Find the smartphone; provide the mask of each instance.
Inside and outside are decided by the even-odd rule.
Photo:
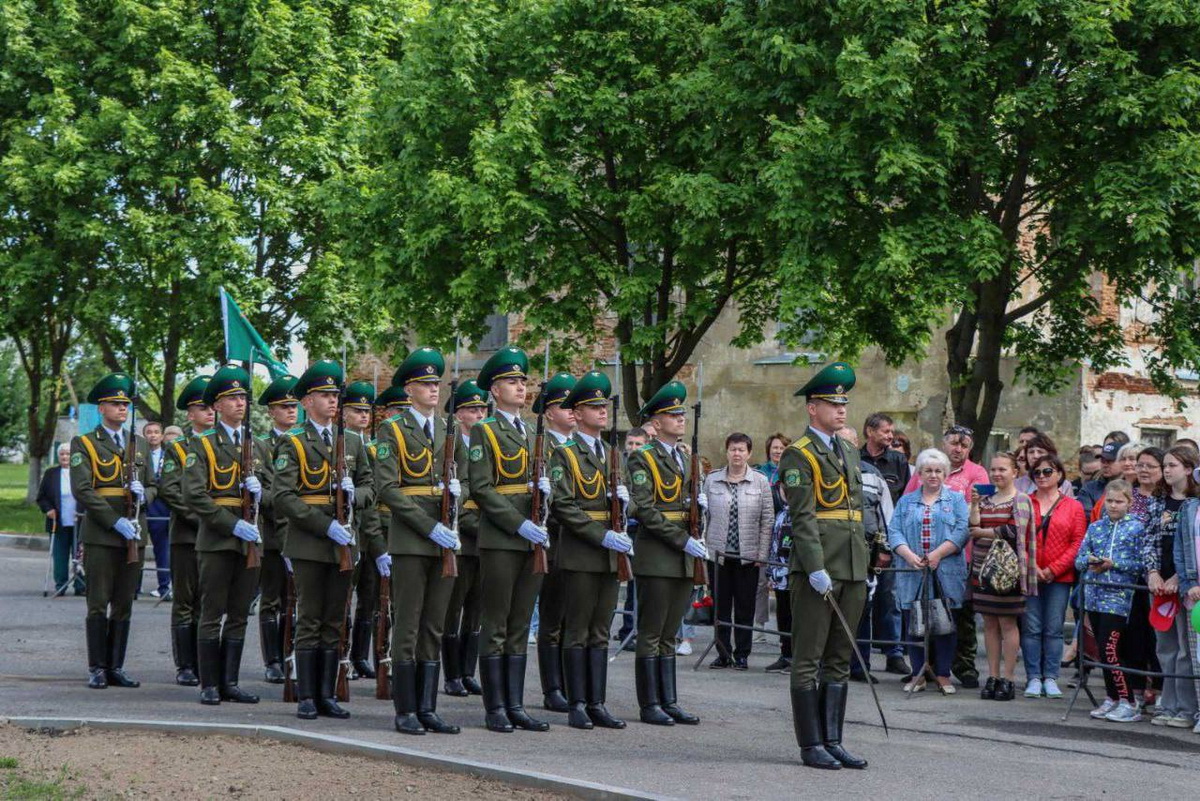
[[[997,490],[995,485],[989,483],[987,484],[974,484],[974,487],[979,496],[984,497],[995,495]]]

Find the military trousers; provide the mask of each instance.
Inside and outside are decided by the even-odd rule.
[[[549,573],[544,578],[537,602],[539,615],[538,638],[539,643],[548,643],[554,645],[561,645],[563,628],[565,620],[566,595],[566,584],[563,571],[551,561]]]
[[[443,632],[451,636],[465,637],[476,632],[480,624],[480,578],[479,557],[472,555],[459,555],[457,559],[458,569],[458,577],[453,580],[454,586],[447,608]]]
[[[615,573],[561,571],[562,583],[565,589],[565,620],[561,643],[564,648],[607,648],[611,626],[617,599],[619,585]]]
[[[199,640],[215,640],[219,639],[244,640],[249,609],[259,584],[259,568],[246,568],[246,555],[236,551],[197,552],[199,565],[200,617],[198,636]]]
[[[527,651],[528,635],[533,609],[542,585],[543,576],[533,574],[533,552],[480,548],[481,589],[481,656],[506,655],[524,655]]]
[[[373,559],[364,553],[355,569],[356,602],[354,620],[371,620],[378,609],[379,603],[380,575]]]
[[[638,576],[636,582],[638,608],[636,657],[674,656],[678,640],[677,635],[689,603],[694,584],[691,578],[674,578],[651,576]]]
[[[141,580],[141,572],[144,566],[144,547],[138,548],[138,562],[127,565],[127,551],[125,546],[116,547],[88,544],[84,546],[83,561],[86,577],[86,596],[87,618],[108,618],[115,622],[122,622],[130,619],[134,597]]]
[[[260,595],[259,612],[260,617],[271,619],[282,614],[286,590],[287,572],[281,551],[275,550],[263,550],[261,558],[261,570],[259,582]]]
[[[790,597],[792,609],[792,644],[793,654],[790,686],[794,689],[810,689],[821,683],[843,683],[848,680],[853,650],[851,635],[847,634],[828,601],[814,590],[803,573],[793,573],[790,577]],[[845,616],[851,632],[856,632],[867,597],[866,581],[849,581],[833,580],[831,594]]]
[[[352,571],[341,572],[337,563],[292,558],[293,578],[296,591],[297,616],[294,641],[296,650],[322,648],[335,649],[339,647],[349,605],[349,593],[352,588]]]
[[[190,625],[197,625],[200,617],[199,590],[199,570],[194,543],[179,543],[170,545],[170,563],[172,590],[171,622],[173,626]]]
[[[392,654],[393,663],[439,661],[446,612],[454,586],[454,579],[442,577],[442,556],[393,555],[391,582],[392,586]]]

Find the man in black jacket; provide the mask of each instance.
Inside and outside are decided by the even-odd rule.
[[[57,450],[58,463],[45,471],[40,484],[36,504],[46,516],[45,527],[47,533],[52,535],[52,552],[55,595],[65,594],[69,578],[69,567],[72,555],[76,547],[75,538],[76,504],[70,488],[69,469],[70,443],[62,443]],[[74,581],[74,595],[84,594],[83,578],[77,574]]]

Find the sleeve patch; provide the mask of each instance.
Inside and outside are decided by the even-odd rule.
[[[385,443],[380,443],[376,449],[376,455],[378,459],[385,459],[389,458],[391,452],[389,444]]]
[[[483,454],[482,446],[475,446],[470,449],[469,458],[471,462],[478,462],[482,460]]]
[[[178,465],[175,460],[171,459],[167,459],[163,465],[162,468],[163,473],[172,473],[176,470]]]
[[[648,472],[640,470],[633,473],[632,478],[633,483],[639,485],[643,485],[647,483],[649,479]]]
[[[557,482],[562,480],[565,474],[564,469],[560,466],[554,466],[551,471],[550,478],[551,476],[552,481]]]
[[[784,479],[786,486],[793,487],[799,486],[800,482],[800,471],[797,469],[790,469],[786,471],[785,470]]]
[[[286,454],[281,454],[275,459],[274,466],[276,470],[281,470],[287,467],[288,463],[288,459]]]
[[[186,458],[186,467],[191,467],[195,465],[197,460],[197,455],[193,452],[189,452]]]
[[[71,455],[70,464],[73,468],[74,467],[81,465],[83,461],[83,454],[78,452]]]

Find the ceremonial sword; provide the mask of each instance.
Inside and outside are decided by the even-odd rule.
[[[885,736],[890,738],[888,726],[870,671],[869,662],[865,660],[857,644],[856,635],[852,630],[842,610],[834,598],[831,590],[823,594],[823,598],[829,603],[849,639],[853,651],[864,671],[867,685],[871,692],[885,732]]]

